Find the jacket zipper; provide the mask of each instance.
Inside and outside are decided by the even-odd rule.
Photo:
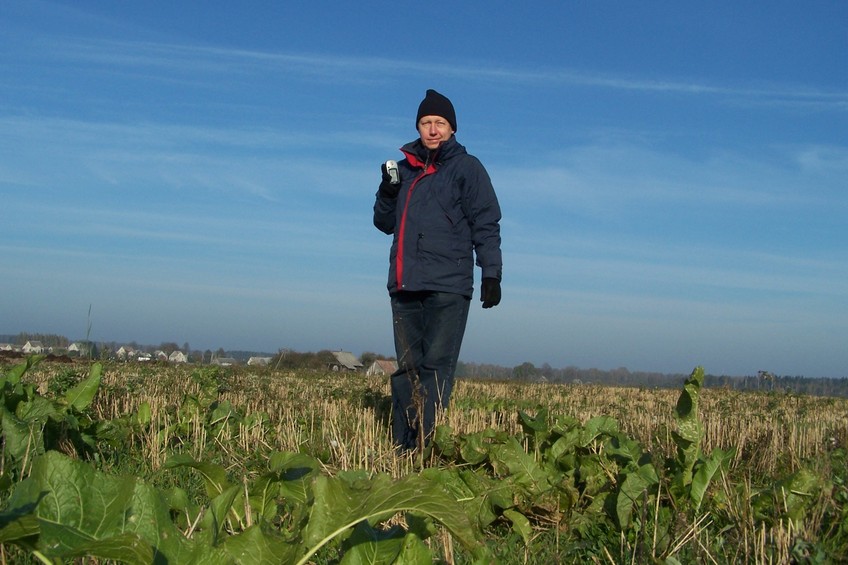
[[[396,257],[396,282],[398,291],[403,289],[403,275],[404,253],[407,211],[413,192],[419,181],[426,176],[435,172],[435,168],[432,172],[429,169],[435,156],[428,153],[427,160],[425,161],[422,173],[412,182],[408,191],[401,218],[398,237],[398,251]]]

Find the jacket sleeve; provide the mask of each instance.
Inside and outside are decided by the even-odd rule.
[[[394,233],[397,219],[396,215],[397,198],[388,198],[382,195],[377,191],[376,199],[373,210],[374,210],[373,222],[376,228],[385,233],[390,235]]]
[[[501,212],[497,198],[489,176],[482,164],[476,158],[469,156],[472,160],[472,164],[466,177],[465,198],[464,205],[471,229],[472,242],[475,250],[476,258],[476,263],[482,270],[482,278],[495,278],[501,281],[502,275],[502,261],[500,227]]]

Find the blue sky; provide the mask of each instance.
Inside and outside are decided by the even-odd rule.
[[[427,87],[448,95],[457,109],[458,140],[486,164],[501,202],[504,272],[502,305],[484,312],[475,298],[461,356],[464,361],[512,366],[525,363],[686,373],[699,364],[712,374],[748,375],[764,369],[780,375],[848,377],[848,2],[461,2],[400,3],[362,2],[147,2],[7,0],[0,8],[0,279],[0,333],[41,332],[84,338],[90,320],[94,340],[189,343],[195,349],[393,351],[386,281],[390,240],[370,223],[380,164],[415,136],[414,113]]]

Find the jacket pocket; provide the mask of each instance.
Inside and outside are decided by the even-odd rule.
[[[451,237],[438,234],[426,233],[419,233],[417,237],[417,245],[420,257],[430,260],[457,263],[461,262],[465,254],[458,244],[457,240]]]
[[[466,218],[461,205],[461,188],[457,179],[451,182],[440,186],[439,190],[435,191],[435,200],[448,223],[452,226],[456,226]]]
[[[448,236],[427,234],[418,235],[417,244],[417,254],[419,265],[419,275],[424,285],[439,289],[448,289],[460,293],[468,293],[471,285],[473,274],[473,255],[469,242],[467,251],[459,241]]]

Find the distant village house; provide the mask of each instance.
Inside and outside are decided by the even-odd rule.
[[[233,358],[225,357],[219,357],[212,360],[211,364],[213,365],[225,367],[234,366],[238,364],[237,360]]]
[[[40,354],[45,352],[45,348],[40,341],[27,341],[25,345],[21,349],[23,353],[28,354]]]
[[[388,376],[393,374],[398,368],[397,362],[393,360],[389,360],[377,359],[370,365],[366,371],[366,376]]]
[[[121,346],[116,352],[116,356],[118,359],[123,361],[136,358],[138,355],[134,348],[127,346]]]
[[[341,351],[333,351],[331,352],[335,359],[335,363],[331,363],[330,368],[334,371],[346,370],[349,371],[356,371],[362,369],[363,365],[356,356],[349,352]]]
[[[168,356],[168,361],[174,363],[188,363],[188,356],[180,350],[177,350],[173,352]]]

